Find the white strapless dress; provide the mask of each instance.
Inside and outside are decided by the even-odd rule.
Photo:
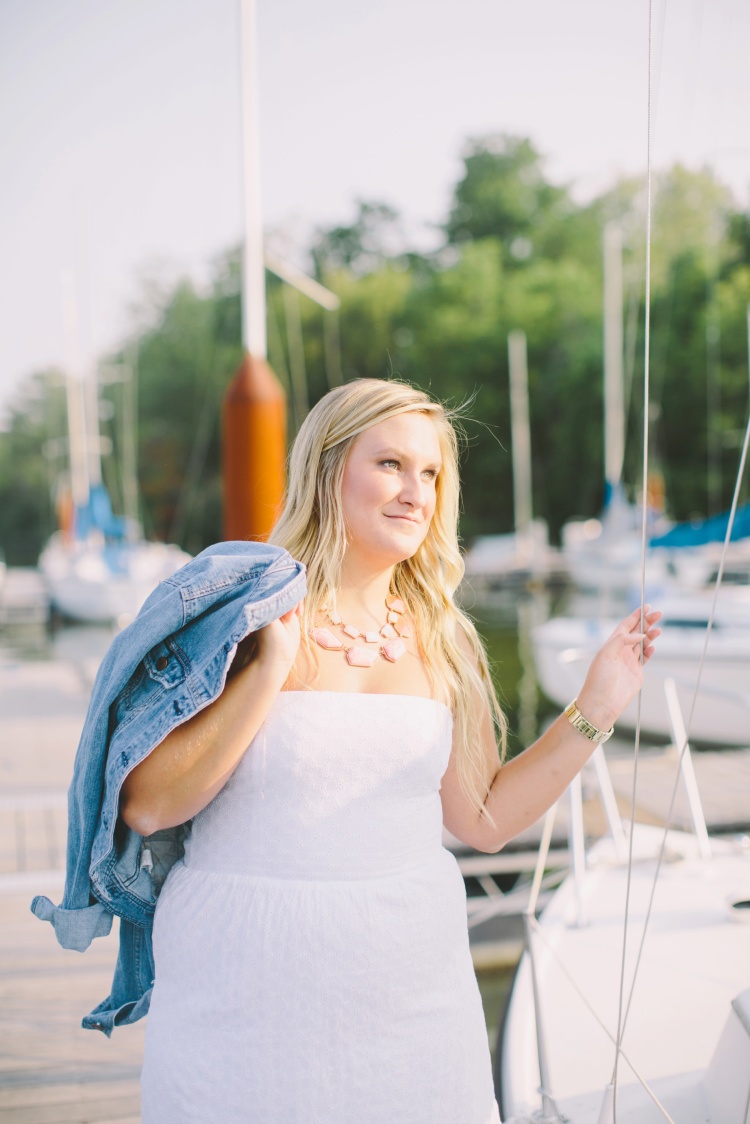
[[[158,901],[154,929],[156,980],[147,1024],[142,1086],[142,1124],[499,1124],[482,1006],[469,952],[464,885],[454,858],[442,845],[440,782],[449,759],[452,719],[447,706],[409,695],[282,691],[228,784],[194,820],[184,858],[170,872]]]

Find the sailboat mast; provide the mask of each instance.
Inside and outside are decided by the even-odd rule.
[[[89,482],[92,490],[102,483],[101,450],[101,440],[99,428],[99,393],[97,365],[87,356],[83,372],[83,383],[86,402],[85,410],[88,436],[87,442]]]
[[[265,359],[267,354],[266,310],[260,160],[257,61],[256,8],[255,0],[242,0],[241,9],[242,63],[242,107],[245,245],[243,262],[242,311],[242,331],[244,348],[251,357]]]
[[[66,398],[68,429],[70,477],[72,499],[76,508],[85,507],[89,501],[90,487],[88,441],[83,382],[81,376],[81,367],[79,345],[78,312],[74,279],[72,273],[66,271],[61,278],[62,290],[63,319],[66,357]]]
[[[624,454],[623,342],[623,321],[622,231],[618,223],[608,223],[604,230],[604,397],[605,477],[608,499],[621,483]]]
[[[136,528],[140,528],[138,489],[138,436],[137,432],[138,418],[137,396],[138,392],[138,359],[137,342],[131,341],[126,348],[123,366],[121,443],[122,485],[124,513],[128,521],[129,534],[137,534]]]
[[[225,394],[222,410],[223,537],[230,539],[265,539],[272,529],[283,504],[286,454],[286,402],[284,393],[267,362],[266,306],[260,175],[255,0],[241,0],[243,142],[245,249],[243,258],[242,321],[243,359]]]
[[[513,484],[515,529],[519,540],[527,534],[532,520],[532,487],[531,448],[528,395],[527,354],[527,344],[525,332],[517,330],[510,333],[508,339],[510,390],[510,415],[512,439]]]

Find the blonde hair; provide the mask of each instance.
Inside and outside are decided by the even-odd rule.
[[[480,816],[492,821],[485,805],[494,771],[505,755],[506,723],[492,683],[486,652],[474,625],[453,600],[465,569],[458,545],[459,486],[457,426],[461,415],[406,383],[396,380],[356,379],[327,393],[313,408],[301,426],[290,455],[287,493],[284,509],[268,540],[285,548],[307,567],[307,592],[301,624],[303,640],[317,665],[317,654],[308,634],[318,612],[339,586],[347,536],[340,497],[345,462],[353,442],[361,432],[396,415],[411,412],[427,415],[436,427],[443,463],[436,482],[436,506],[426,537],[413,556],[395,564],[391,590],[403,599],[416,625],[417,642],[434,695],[451,708],[457,735],[457,770],[460,786]],[[477,705],[477,695],[488,702],[499,741],[499,753],[489,762],[481,731],[482,708]],[[469,652],[456,640],[459,627],[467,641]]]

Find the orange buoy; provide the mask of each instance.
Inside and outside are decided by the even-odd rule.
[[[223,532],[225,539],[266,539],[282,509],[285,484],[286,449],[286,397],[283,389],[266,360],[246,353],[224,396],[222,419]]]

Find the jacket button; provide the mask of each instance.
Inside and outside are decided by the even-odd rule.
[[[158,671],[163,671],[168,667],[168,661],[167,657],[161,656],[156,661],[155,665]]]

